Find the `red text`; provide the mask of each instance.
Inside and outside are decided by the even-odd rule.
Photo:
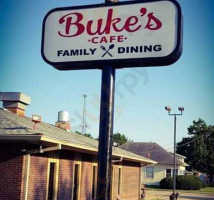
[[[130,16],[123,20],[121,18],[117,17],[113,17],[113,13],[114,11],[112,8],[108,9],[107,16],[107,20],[102,19],[92,20],[88,20],[85,25],[83,22],[84,16],[83,14],[78,12],[70,13],[64,16],[59,19],[59,24],[63,24],[65,28],[61,31],[58,31],[58,34],[63,37],[75,37],[80,35],[86,32],[89,36],[93,36],[98,35],[98,36],[112,34],[111,31],[113,31],[119,33],[123,31],[129,32],[135,32],[141,29],[156,30],[160,29],[162,26],[162,22],[156,17],[155,17],[153,12],[147,12],[147,9],[143,7],[143,8],[140,9],[140,13],[135,16],[134,15]]]

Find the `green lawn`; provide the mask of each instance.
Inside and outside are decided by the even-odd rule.
[[[205,192],[210,193],[214,193],[214,187],[207,187],[203,188],[199,191],[197,192]]]

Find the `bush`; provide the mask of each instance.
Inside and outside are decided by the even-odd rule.
[[[197,177],[189,175],[180,175],[182,176],[177,176],[176,179],[177,187],[178,189],[189,190],[200,190],[202,188],[202,184],[200,180]]]
[[[201,182],[202,186],[202,188],[204,188],[208,185],[198,177],[197,176],[193,176],[193,179],[194,177],[197,181]]]
[[[161,180],[159,186],[160,184],[160,188],[163,189],[172,189],[173,187],[173,178],[165,178]]]
[[[176,177],[176,189],[189,190],[199,190],[201,189],[203,185],[202,183],[197,177],[188,175],[181,175]],[[172,189],[173,187],[173,178],[165,178],[160,181],[160,188],[165,189]]]

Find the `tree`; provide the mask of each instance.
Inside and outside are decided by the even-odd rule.
[[[181,154],[187,157],[187,162],[190,166],[190,169],[195,169],[208,175],[210,185],[213,185],[214,171],[214,126],[208,126],[205,122],[204,120],[200,119],[197,121],[193,121],[193,125],[191,125],[188,129],[188,133],[191,137],[183,138],[182,141],[177,144],[177,153]]]
[[[74,132],[80,135],[82,135],[89,138],[93,139],[93,137],[90,133],[86,133],[82,134],[81,132],[77,131]]]
[[[123,134],[122,134],[118,132],[116,133],[114,133],[113,136],[113,142],[117,142],[119,146],[120,145],[121,145],[128,142],[132,142],[132,140],[131,140]]]

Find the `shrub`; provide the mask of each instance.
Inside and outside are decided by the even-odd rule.
[[[198,190],[202,188],[202,184],[200,180],[197,177],[189,175],[180,175],[182,176],[177,176],[176,179],[177,187],[178,189],[189,190]]]
[[[176,189],[189,190],[197,190],[201,189],[203,185],[201,181],[196,177],[188,175],[181,175],[176,177]],[[172,189],[173,187],[173,178],[165,178],[160,181],[160,188],[165,189]]]
[[[201,182],[203,188],[205,188],[207,186],[205,182],[200,179],[199,177],[195,176],[192,177],[194,178],[198,181]]]
[[[163,189],[172,189],[173,187],[173,178],[165,178],[161,180],[159,186],[160,184],[160,188]]]

